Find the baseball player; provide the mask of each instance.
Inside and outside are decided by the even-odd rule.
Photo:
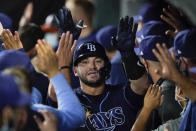
[[[106,55],[104,48],[98,43],[90,41],[92,42],[86,42],[82,44],[75,50],[74,55],[73,61],[74,67],[74,72],[77,77],[79,77],[81,87],[76,89],[76,93],[81,103],[84,107],[86,111],[86,121],[84,125],[77,130],[124,130],[122,131],[130,130],[136,118],[136,114],[141,107],[143,102],[143,94],[145,91],[146,87],[141,87],[137,86],[140,84],[127,84],[123,87],[119,86],[115,86],[105,85],[105,81],[109,78],[111,66],[110,62]],[[140,91],[136,90],[140,88]]]

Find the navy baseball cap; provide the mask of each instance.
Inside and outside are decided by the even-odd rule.
[[[109,25],[111,26],[106,26],[100,29],[96,34],[96,38],[97,42],[101,44],[104,48],[108,48],[112,47],[111,38],[112,36],[116,37],[117,33],[117,28],[118,27],[114,26]]]
[[[160,16],[162,12],[162,7],[160,5],[153,3],[147,3],[145,4],[141,7],[137,16],[134,16],[134,22],[138,22],[140,21],[144,23],[145,23],[152,20],[156,20],[160,21],[161,20]]]
[[[139,47],[135,48],[134,49],[134,50],[136,54],[136,55],[140,56],[145,59],[154,61],[158,61],[156,57],[154,55],[152,51],[152,49],[156,49],[156,44],[159,43],[166,43],[167,46],[168,40],[166,37],[158,35],[150,35],[152,36],[147,36],[143,39],[139,45]]]
[[[0,71],[2,71],[7,68],[16,66],[20,66],[25,68],[26,69],[30,72],[33,72],[34,70],[34,69],[31,63],[30,59],[24,52],[16,50],[3,50],[5,51],[1,51],[0,54]]]
[[[6,106],[25,106],[30,104],[31,98],[30,94],[22,92],[21,92],[13,76],[10,75],[0,74],[0,84],[1,82],[0,87],[0,109],[2,109]]]
[[[178,57],[182,57],[180,56],[190,58],[196,58],[196,29],[187,29],[182,31],[177,34],[174,40],[174,45],[175,55]]]
[[[4,29],[12,29],[12,19],[7,15],[3,13],[0,13],[0,21],[2,24]]]
[[[73,65],[76,66],[77,66],[78,63],[82,60],[88,57],[94,56],[99,57],[108,62],[109,62],[109,60],[106,54],[104,47],[100,44],[96,42],[92,41],[89,41],[82,43],[80,46],[76,47],[75,51],[74,49],[73,61]]]
[[[152,35],[163,35],[163,36],[165,35],[165,31],[169,29],[169,26],[166,24],[160,21],[157,21],[154,20],[150,21],[144,24],[143,28],[141,29],[143,30],[138,31],[136,34],[136,38],[138,41],[139,42],[147,36]]]

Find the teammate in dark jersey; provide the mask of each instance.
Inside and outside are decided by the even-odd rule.
[[[82,44],[75,50],[74,55],[73,61],[74,67],[74,72],[77,77],[79,77],[81,88],[76,89],[76,93],[79,98],[81,103],[84,107],[86,111],[86,121],[84,125],[77,130],[122,130],[120,131],[130,130],[136,118],[136,116],[143,103],[143,95],[145,91],[146,87],[140,87],[138,83],[128,83],[123,86],[114,86],[106,85],[105,82],[109,77],[110,73],[111,65],[106,55],[103,47],[98,43],[90,41],[91,42],[86,42]],[[147,75],[143,75],[140,79],[134,81],[140,81]]]

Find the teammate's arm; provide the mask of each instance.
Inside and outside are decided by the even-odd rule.
[[[59,68],[61,72],[69,83],[71,86],[71,80],[70,75],[71,77],[70,71],[71,73],[71,66],[72,68],[71,64],[74,50],[76,46],[76,42],[77,42],[75,39],[74,44],[73,41],[73,35],[68,32],[65,34],[64,32],[60,40],[58,49],[56,53],[58,58],[59,64]],[[52,83],[49,84],[48,94],[51,99],[55,102],[57,101],[56,98],[56,94],[53,87]],[[72,46],[72,42],[73,44]]]
[[[160,62],[162,67],[161,70],[157,71],[155,71],[163,77],[163,78],[168,79],[174,81],[177,85],[183,89],[183,91],[187,97],[193,101],[196,101],[196,94],[195,96],[196,90],[196,83],[186,77],[177,70],[175,63],[170,54],[165,44],[164,43],[162,47],[160,44],[157,44],[157,48],[158,50],[157,52],[154,48],[153,51],[154,54]]]
[[[144,67],[139,60],[134,51],[135,43],[135,37],[137,29],[137,24],[134,24],[133,22],[133,18],[131,17],[126,16],[125,18],[121,18],[119,24],[118,29],[117,36],[115,39],[113,36],[112,41],[113,45],[120,51],[122,58],[122,60],[123,68],[127,77],[131,82],[130,88],[131,86],[131,88],[136,94],[143,95],[148,87],[149,86],[146,72]]]
[[[144,99],[144,105],[142,109],[133,126],[131,130],[132,131],[142,131],[144,130],[148,120],[152,111],[158,107],[163,103],[163,97],[161,97],[161,87],[157,86],[158,85],[153,85],[152,87],[152,85],[149,87]]]

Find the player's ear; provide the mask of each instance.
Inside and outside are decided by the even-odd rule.
[[[77,71],[77,67],[75,65],[73,68],[74,75],[77,76],[78,76]]]

